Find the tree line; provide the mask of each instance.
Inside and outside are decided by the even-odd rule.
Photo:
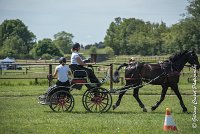
[[[64,31],[62,31],[54,35],[54,40],[47,38],[45,38],[36,42],[36,37],[32,32],[28,30],[28,28],[21,20],[17,19],[15,20],[5,20],[0,26],[0,58],[10,57],[19,58],[25,59],[42,58],[48,59],[54,57],[58,57],[62,56],[66,53],[70,53],[71,47],[73,43],[72,41],[73,35]]]
[[[105,49],[104,53],[112,53],[116,55],[157,55],[170,54],[179,51],[193,49],[195,48],[200,55],[200,0],[189,0],[189,4],[187,7],[187,12],[184,17],[181,21],[171,26],[166,26],[165,22],[157,23],[152,23],[148,21],[146,22],[140,19],[132,18],[122,18],[118,17],[113,20],[110,24],[105,35],[104,41],[97,43],[89,44],[84,47],[86,49],[90,49],[92,53],[96,53],[96,49]],[[62,31],[54,35],[54,39],[45,38],[36,42],[36,37],[21,20],[17,19],[15,20],[4,20],[0,26],[0,58],[10,57],[26,59],[31,58],[43,58],[48,59],[62,56],[65,54],[71,54],[71,47],[73,44],[73,34],[68,32]],[[83,48],[83,44],[81,47]]]
[[[104,45],[112,47],[116,55],[125,54],[153,55],[170,54],[179,51],[192,49],[196,49],[200,55],[200,0],[191,0],[189,6],[187,6],[187,13],[182,15],[185,17],[180,22],[169,27],[163,22],[159,23],[144,22],[143,20],[132,18],[127,18],[129,19],[117,17],[110,25],[107,31],[106,35],[104,39]]]

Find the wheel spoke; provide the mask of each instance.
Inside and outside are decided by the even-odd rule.
[[[95,110],[96,113],[97,111],[97,106],[99,105],[96,105]]]
[[[93,108],[95,104],[91,103],[92,106],[88,108],[91,109]]]
[[[50,100],[50,105],[49,105],[52,110],[55,111],[60,111],[64,112],[67,111],[71,111],[73,109],[74,105],[74,99],[72,95],[70,93],[63,90],[59,91],[58,91],[53,94]]]
[[[87,90],[84,94],[82,98],[83,104],[83,105],[87,111],[94,112],[104,112],[109,110],[112,104],[112,97],[109,92],[105,89],[100,87],[96,87],[98,88],[94,88],[92,91]]]
[[[56,109],[58,105],[59,104],[55,105],[56,106],[52,108],[55,109]]]

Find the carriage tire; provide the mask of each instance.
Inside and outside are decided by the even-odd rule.
[[[86,90],[82,97],[82,102],[85,109],[89,112],[106,112],[111,108],[112,104],[112,97],[108,90],[104,88],[98,87],[97,87],[90,89]]]
[[[70,92],[62,90],[60,91],[58,91],[54,93],[50,96],[50,102],[49,106],[53,111],[58,112],[71,112],[73,110],[74,106],[74,98],[70,93]]]

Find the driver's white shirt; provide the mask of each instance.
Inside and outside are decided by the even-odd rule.
[[[81,65],[77,62],[77,57],[80,57],[81,60],[83,59],[79,56],[79,53],[77,52],[72,52],[71,59],[71,64]]]

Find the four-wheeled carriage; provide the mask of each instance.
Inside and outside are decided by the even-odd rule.
[[[56,85],[49,88],[48,92],[46,94],[39,97],[39,103],[49,105],[52,110],[55,111],[60,111],[69,112],[73,110],[74,104],[74,100],[73,96],[70,92],[71,90],[76,89],[81,89],[84,84],[86,87],[90,87],[84,93],[82,97],[82,102],[85,109],[89,112],[105,112],[109,110],[111,108],[112,104],[112,97],[110,93],[107,89],[101,87],[97,87],[96,84],[97,83],[89,83],[88,80],[88,76],[85,70],[76,70],[71,72],[73,72],[73,77],[71,81],[71,86],[69,87],[56,86]],[[108,73],[107,76],[106,75],[105,80],[108,78]],[[52,78],[47,77],[50,79]]]

